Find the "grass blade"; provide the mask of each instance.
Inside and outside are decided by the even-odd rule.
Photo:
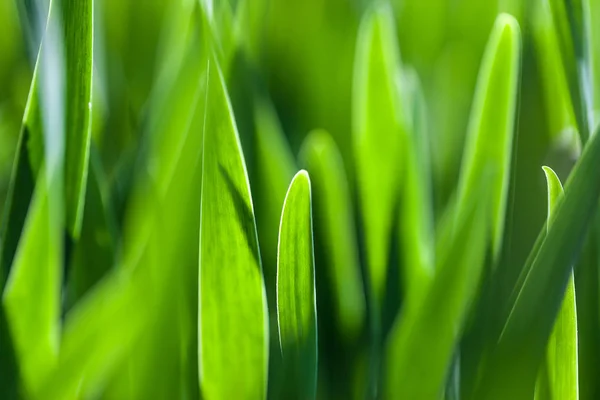
[[[589,97],[591,109],[589,110],[590,128],[590,132],[593,132],[600,123],[600,1],[596,0],[583,0],[584,25],[585,29],[587,65],[589,76],[589,81],[587,83],[591,89],[591,93],[587,94]]]
[[[583,245],[583,241],[600,196],[600,171],[597,167],[597,161],[600,156],[600,142],[596,135],[592,135],[586,146],[567,183],[563,199],[557,206],[552,222],[536,256],[531,256],[529,263],[524,266],[522,274],[506,309],[509,311],[496,345],[487,357],[474,398],[526,398],[532,396],[538,367],[543,358],[545,346],[550,335],[566,289],[572,267]]]
[[[317,367],[317,330],[313,240],[311,194],[310,180],[307,172],[302,170],[296,174],[290,185],[284,201],[279,233],[277,273],[277,305],[279,336],[284,369],[285,393],[287,398],[314,399],[316,395]]]
[[[315,130],[308,135],[302,146],[300,158],[310,174],[315,197],[314,205],[315,211],[315,226],[324,249],[327,264],[322,267],[329,269],[328,274],[330,280],[338,331],[346,340],[351,341],[357,337],[363,325],[365,316],[365,300],[358,256],[354,221],[349,189],[341,155],[332,137],[325,130]]]
[[[65,96],[66,116],[65,125],[66,129],[65,168],[64,188],[65,192],[65,213],[67,228],[74,238],[78,238],[81,229],[88,171],[88,163],[90,147],[91,129],[93,34],[93,0],[61,0],[65,59],[66,92]]]
[[[491,200],[494,206],[489,210],[492,223],[492,246],[494,258],[498,258],[502,243],[510,167],[519,76],[520,71],[521,35],[517,21],[509,14],[500,14],[496,20],[485,51],[480,69],[468,128],[458,193],[458,204],[473,196],[486,165],[492,165],[495,171]]]
[[[208,399],[233,398],[265,398],[267,387],[268,342],[268,317],[253,207],[245,164],[230,104],[222,75],[217,64],[211,64],[208,82],[203,151],[203,165],[200,226],[199,351],[200,384],[203,398]]]
[[[547,354],[540,373],[547,374],[547,383],[551,399],[578,399],[577,324],[574,281],[573,272],[571,272],[565,295],[547,346]],[[559,179],[552,169],[548,167],[543,167],[547,182],[548,190],[548,222],[546,226],[550,226],[551,221],[556,205],[563,194],[563,189]]]
[[[404,122],[398,86],[398,78],[400,63],[396,34],[391,7],[377,6],[368,11],[362,20],[358,36],[354,72],[352,115],[353,115],[353,142],[356,165],[356,176],[360,210],[364,229],[368,278],[374,317],[378,318],[384,296],[391,234],[398,194],[399,180],[401,170],[400,153],[404,132]]]

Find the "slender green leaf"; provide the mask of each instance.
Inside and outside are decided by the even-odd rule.
[[[358,36],[354,68],[352,125],[357,187],[361,214],[365,235],[367,271],[374,315],[378,315],[384,297],[390,240],[400,184],[401,162],[400,158],[404,132],[404,126],[398,77],[400,65],[400,59],[391,7],[378,5],[369,10],[362,20]]]
[[[283,362],[286,398],[314,399],[316,394],[317,372],[317,327],[312,218],[311,191],[311,183],[307,172],[302,170],[293,177],[284,201],[279,232],[277,274],[277,309],[280,343]]]
[[[490,206],[489,197],[491,192],[488,174],[482,174],[479,188],[460,211],[456,218],[456,227],[451,238],[451,244],[437,259],[436,274],[419,308],[411,308],[399,316],[389,338],[386,363],[387,368],[384,390],[384,398],[429,399],[438,399],[443,392],[446,377],[471,303],[475,295],[483,269],[490,222],[486,217]]]
[[[582,0],[583,7],[586,47],[586,58],[589,77],[589,81],[584,83],[591,89],[589,95],[589,106],[590,132],[593,132],[600,123],[600,1],[596,0]]]
[[[74,238],[79,237],[83,215],[87,179],[91,132],[93,35],[93,0],[61,0],[63,33],[64,40],[66,87],[65,98],[66,102],[65,139],[65,176],[64,180],[65,198],[65,212],[67,228]]]
[[[494,258],[498,257],[502,245],[510,168],[518,84],[520,71],[521,37],[519,26],[516,20],[508,14],[500,14],[497,18],[488,41],[480,69],[468,128],[458,193],[458,204],[473,196],[486,165],[492,165],[497,172],[494,176],[492,201],[494,206],[489,210],[492,222],[492,246]]]
[[[325,130],[316,130],[309,133],[302,146],[300,158],[310,174],[315,197],[314,206],[315,225],[318,237],[323,244],[326,263],[323,267],[328,269],[336,312],[335,317],[339,332],[346,339],[350,341],[356,338],[363,326],[365,315],[365,300],[358,256],[352,205],[345,171],[340,153],[332,137]]]
[[[564,298],[548,343],[546,359],[539,373],[546,375],[550,399],[578,399],[577,324],[574,279],[572,271],[571,273]],[[559,179],[552,169],[548,167],[543,167],[547,182],[548,190],[548,220],[547,224],[549,228],[556,205],[563,194],[563,189]]]
[[[583,245],[584,238],[600,196],[600,171],[597,167],[597,161],[600,156],[600,140],[593,134],[586,146],[567,183],[563,200],[559,202],[546,236],[545,231],[540,233],[540,237],[547,236],[543,240],[536,255],[532,255],[524,267],[521,276],[512,296],[508,301],[506,321],[495,344],[482,367],[481,378],[474,394],[476,398],[527,398],[532,396],[538,367],[543,358],[545,346],[552,330],[556,316],[562,303],[572,267]]]
[[[236,398],[265,398],[267,386],[268,343],[268,316],[253,208],[245,164],[234,119],[222,76],[217,64],[212,64],[208,77],[208,89],[205,119],[200,227],[199,348],[200,383],[203,399]]]

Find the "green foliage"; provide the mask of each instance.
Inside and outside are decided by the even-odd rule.
[[[115,0],[0,1],[0,292],[0,399],[333,399],[595,399],[600,397],[600,245],[600,137],[600,1],[502,0],[303,1],[271,0],[148,0],[141,8],[135,2]]]

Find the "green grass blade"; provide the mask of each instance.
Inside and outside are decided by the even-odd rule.
[[[284,201],[279,232],[277,274],[277,308],[279,335],[283,364],[286,398],[314,399],[316,395],[317,371],[317,335],[316,302],[312,222],[311,183],[307,172],[303,170],[296,174],[290,185]]]
[[[66,84],[65,103],[66,111],[65,130],[65,176],[64,180],[65,198],[65,213],[67,228],[74,238],[79,237],[83,215],[87,178],[91,131],[93,32],[93,0],[62,0],[62,18],[64,39]]]
[[[552,399],[578,399],[577,320],[576,313],[575,292],[573,272],[571,272],[564,298],[548,343],[546,359],[540,372],[547,374],[549,391]],[[552,169],[548,167],[543,167],[547,182],[548,190],[548,222],[546,226],[550,226],[551,221],[556,205],[563,194],[563,189],[559,179]]]
[[[532,31],[535,43],[534,47],[538,56],[541,71],[549,126],[551,137],[561,146],[565,146],[573,154],[577,156],[580,152],[580,143],[577,126],[577,122],[571,99],[571,95],[565,70],[562,61],[558,34],[549,2],[545,1],[537,1],[534,7],[532,22]]]
[[[404,269],[405,295],[406,304],[410,306],[416,305],[427,288],[434,274],[434,250],[433,207],[429,163],[429,155],[425,103],[419,79],[415,70],[405,70],[404,79],[407,95],[407,106],[409,118],[406,149],[403,154],[405,165],[404,185],[402,190],[399,222],[401,245]]]
[[[49,188],[46,184],[44,173],[40,175],[15,257],[12,269],[4,291],[2,301],[13,340],[26,393],[34,393],[56,362],[58,356],[60,332],[60,293],[62,273],[60,239],[61,233],[51,206]]]
[[[591,109],[589,110],[590,128],[592,133],[600,123],[600,1],[596,0],[582,0],[583,6],[587,59],[587,65],[589,76],[589,82],[586,83],[591,87],[590,100]]]
[[[563,200],[557,205],[552,222],[536,256],[529,259],[530,263],[526,264],[513,295],[508,301],[508,314],[496,344],[483,367],[478,389],[475,393],[475,398],[524,398],[532,396],[538,367],[543,358],[545,346],[550,335],[564,296],[572,267],[583,245],[584,238],[600,197],[600,171],[597,167],[597,161],[600,156],[600,142],[594,134],[587,144],[566,185]]]
[[[200,227],[199,350],[200,385],[204,399],[237,398],[265,398],[267,386],[268,343],[268,318],[254,214],[247,174],[235,123],[223,78],[217,64],[212,63],[208,78],[208,89],[205,119]]]
[[[371,294],[374,317],[379,315],[384,295],[391,235],[400,181],[401,165],[400,154],[404,132],[404,121],[398,87],[398,78],[400,62],[392,9],[386,6],[377,6],[369,10],[362,20],[358,36],[355,59],[352,105],[353,125],[353,146],[356,165],[356,181],[365,240],[368,280]]]
[[[494,258],[498,257],[502,245],[510,168],[518,85],[520,71],[521,35],[517,21],[509,14],[500,14],[497,18],[488,41],[480,69],[468,128],[458,193],[458,204],[473,196],[486,165],[492,165],[495,170],[492,195],[493,207],[489,210],[492,222],[492,246]]]
[[[331,290],[336,312],[335,317],[339,333],[347,340],[351,341],[357,337],[364,323],[366,306],[357,248],[357,242],[350,193],[341,155],[332,137],[325,130],[314,130],[305,138],[300,154],[300,160],[309,172],[315,197],[314,205],[315,227],[318,237],[323,244],[326,261],[324,268],[328,268],[328,274],[331,284]]]
[[[488,175],[484,173],[479,188],[460,211],[456,218],[456,226],[445,252],[437,257],[436,274],[419,308],[411,308],[398,318],[388,340],[384,394],[385,399],[438,399],[443,392],[446,379],[463,325],[479,284],[481,274],[483,270],[486,246],[488,240],[490,220],[486,218],[490,206],[489,197],[491,192]]]

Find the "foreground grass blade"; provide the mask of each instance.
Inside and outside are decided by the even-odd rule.
[[[254,215],[246,169],[235,123],[223,78],[217,65],[212,63],[209,72],[204,135],[200,230],[199,285],[199,371],[203,399],[242,398],[260,399],[266,397],[268,353],[268,317]]]
[[[321,236],[317,236],[323,245],[327,265],[322,267],[328,268],[328,275],[330,279],[332,295],[336,310],[336,321],[340,335],[350,341],[357,337],[364,322],[366,307],[357,249],[357,241],[349,189],[341,155],[332,137],[325,130],[315,130],[308,135],[302,146],[300,158],[310,174],[315,199],[314,204],[315,228]]]
[[[14,263],[4,291],[2,301],[13,340],[26,393],[34,393],[56,362],[59,349],[60,325],[60,291],[62,271],[59,237],[61,233],[55,220],[49,197],[49,189],[42,173],[38,182],[15,257]]]
[[[501,14],[497,18],[488,41],[480,69],[468,127],[458,192],[458,204],[462,203],[468,198],[472,197],[479,183],[486,164],[492,164],[496,172],[492,188],[493,192],[491,199],[493,206],[489,211],[492,222],[492,246],[494,258],[498,257],[502,245],[509,177],[520,66],[521,46],[521,35],[517,21],[509,14]]]
[[[600,141],[595,133],[588,142],[566,185],[563,199],[556,207],[555,215],[536,256],[530,256],[512,296],[508,300],[506,321],[496,343],[490,352],[482,369],[480,382],[473,396],[478,399],[527,398],[533,395],[535,380],[539,364],[542,360],[545,347],[564,297],[565,289],[571,275],[570,271],[583,245],[583,241],[600,196],[600,171],[597,167],[597,161],[600,156]]]
[[[93,49],[93,0],[61,0],[65,57],[66,91],[65,96],[66,104],[66,126],[65,169],[64,187],[65,191],[65,213],[67,228],[74,238],[79,237],[83,215],[87,179],[91,132],[92,70]]]
[[[577,324],[574,279],[572,271],[571,273],[564,298],[554,326],[553,331],[548,342],[546,359],[540,371],[541,374],[548,374],[546,376],[550,399],[578,399]],[[556,205],[563,194],[563,189],[559,179],[550,167],[543,167],[547,182],[548,190],[548,219],[547,226],[550,226],[551,221]],[[536,395],[539,389],[536,385]]]
[[[283,362],[285,386],[284,390],[287,398],[314,399],[316,394],[317,368],[317,328],[315,283],[310,179],[307,172],[303,170],[296,174],[290,185],[284,201],[279,232],[277,275],[277,309],[280,343]]]
[[[398,194],[399,180],[401,169],[400,151],[404,134],[404,123],[398,87],[398,76],[400,64],[396,34],[391,7],[380,6],[370,9],[362,20],[358,36],[354,72],[352,107],[353,123],[353,144],[356,167],[357,188],[365,237],[367,270],[374,317],[378,317],[384,296],[391,234]]]
[[[582,0],[585,24],[584,25],[586,30],[587,48],[587,66],[589,74],[589,82],[587,82],[591,89],[590,97],[590,131],[593,132],[600,123],[600,1],[596,0]]]
[[[442,394],[445,382],[469,307],[475,295],[483,269],[490,222],[486,217],[490,206],[489,197],[491,192],[488,175],[484,174],[477,190],[456,218],[456,228],[451,239],[451,244],[437,259],[436,274],[419,309],[401,314],[389,337],[386,364],[387,368],[383,395],[387,399],[438,399]]]

